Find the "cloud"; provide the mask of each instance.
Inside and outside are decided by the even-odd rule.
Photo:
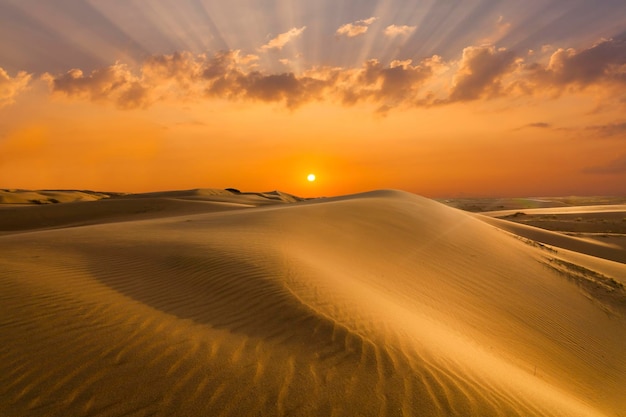
[[[554,126],[549,123],[543,122],[533,122],[535,123],[530,123],[513,129],[514,131],[518,131],[526,129],[552,129],[553,127]]]
[[[47,81],[53,94],[96,102],[110,102],[122,109],[146,107],[160,101],[175,99],[183,101],[216,98],[232,100],[249,100],[267,102],[281,102],[291,109],[308,102],[326,100],[350,105],[360,102],[371,102],[392,107],[414,104],[424,84],[441,64],[441,58],[436,56],[414,65],[411,60],[393,61],[387,66],[376,60],[366,61],[361,68],[315,67],[297,75],[291,72],[279,73],[265,73],[256,69],[256,55],[244,55],[237,51],[222,51],[211,56],[180,53],[150,57],[138,68],[133,71],[129,66],[120,63],[88,73],[75,69],[57,76],[46,74],[42,78]]]
[[[259,56],[244,54],[237,50],[223,51],[210,55],[185,52],[152,56],[134,68],[119,63],[87,73],[77,69],[58,75],[45,74],[42,78],[48,82],[52,93],[66,97],[114,104],[120,108],[146,107],[158,102],[169,100],[189,101],[216,98],[230,100],[248,100],[283,103],[291,109],[312,101],[326,101],[352,105],[358,103],[373,103],[385,111],[397,107],[441,105],[507,96],[516,97],[546,92],[552,97],[572,84],[604,87],[596,90],[606,93],[609,100],[620,96],[619,86],[626,87],[626,55],[621,55],[623,41],[606,40],[586,50],[553,56],[550,62],[525,63],[529,56],[519,57],[512,51],[490,45],[465,47],[458,61],[445,61],[437,55],[417,62],[397,60],[386,64],[375,59],[366,61],[360,67],[344,68],[323,66],[304,69],[300,72],[265,72],[259,68]],[[0,80],[3,102],[9,102],[17,90],[14,85],[27,85],[28,75],[21,73],[13,79],[1,71]],[[624,134],[626,123],[588,127],[595,135],[610,136]],[[537,122],[521,128],[551,128],[547,123]],[[290,39],[288,35],[275,45],[282,44]],[[572,69],[573,63],[580,63],[581,68]],[[372,18],[361,22],[373,22]]]
[[[175,99],[183,101],[211,98],[219,98],[233,100],[256,100],[268,102],[277,102],[284,101],[288,106],[293,107],[308,99],[316,90],[316,80],[310,80],[305,77],[297,78],[293,73],[275,74],[264,74],[255,69],[258,57],[254,55],[244,55],[237,50],[220,52],[210,56],[179,53],[149,57],[140,67],[133,72],[129,66],[117,63],[111,66],[85,74],[81,70],[75,69],[56,77],[48,73],[41,78],[47,81],[52,92],[59,95],[96,102],[111,102],[121,109],[147,107],[157,102]]]
[[[465,48],[459,65],[459,69],[454,78],[454,84],[449,99],[451,101],[464,101],[475,100],[485,95],[494,96],[500,92],[501,88],[501,80],[503,76],[513,70],[516,57],[513,52],[502,49],[496,49],[495,46],[473,46]]]
[[[583,88],[596,84],[613,84],[626,85],[626,37],[621,37],[614,39],[606,39],[599,42],[587,49],[581,50],[559,48],[551,55],[548,65],[544,66],[536,63],[528,66],[531,80],[542,86],[550,86],[556,88],[571,86]]]
[[[13,104],[17,96],[28,87],[32,77],[32,75],[22,71],[18,72],[16,76],[12,78],[4,69],[0,67],[0,108]]]
[[[370,25],[379,18],[375,17],[370,17],[370,18],[357,21],[356,23],[364,24],[366,25]]]
[[[421,86],[427,79],[433,75],[433,67],[438,63],[439,57],[430,60],[426,60],[417,65],[413,65],[411,60],[401,61],[398,60],[392,61],[388,67],[383,66],[378,60],[371,60],[367,61],[358,76],[358,82],[353,84],[358,87],[358,94],[355,94],[354,87],[347,97],[362,99],[366,97],[375,99],[388,105],[392,104],[396,105],[403,102],[414,100]]]
[[[613,175],[626,174],[626,153],[618,158],[611,161],[605,165],[590,167],[583,170],[584,173],[592,174],[609,175]]]
[[[545,129],[553,127],[551,125],[551,124],[543,122],[537,122],[535,123],[531,123],[527,125],[526,126],[526,127],[535,128]]]
[[[619,123],[613,123],[609,124],[601,125],[590,126],[585,129],[592,132],[594,132],[596,135],[604,137],[617,136],[622,136],[626,137],[626,122]]]
[[[364,34],[368,31],[369,26],[378,18],[376,17],[369,17],[371,18],[356,21],[356,22],[344,24],[336,30],[336,34],[340,36],[355,37]]]
[[[117,63],[111,66],[93,71],[86,76],[81,69],[73,69],[58,77],[54,77],[49,74],[44,74],[41,78],[47,81],[54,92],[63,93],[70,97],[76,97],[96,101],[108,101],[112,99],[119,107],[126,108],[138,107],[145,103],[148,90],[141,82],[139,78],[131,73],[129,67],[124,64]]]
[[[390,25],[384,31],[385,35],[389,37],[406,36],[412,33],[416,30],[416,26],[412,26],[404,25],[400,26],[396,25]]]
[[[267,75],[256,72],[248,75],[245,87],[246,89],[246,95],[251,98],[258,99],[264,101],[279,101],[283,99],[289,100],[292,97],[299,97],[302,93],[303,87],[300,80],[292,73],[273,74]]]
[[[152,56],[146,59],[139,69],[133,70],[128,65],[117,63],[111,66],[95,70],[88,74],[78,69],[73,69],[64,74],[57,76],[47,73],[42,76],[54,94],[104,103],[111,102],[121,109],[147,107],[157,102],[174,99],[185,101],[210,96],[222,96],[227,99],[234,98],[239,95],[235,90],[246,76],[246,72],[251,72],[258,57],[254,55],[243,55],[237,50],[219,52],[210,57],[203,54],[195,55],[188,52]]]
[[[272,39],[265,45],[261,46],[260,50],[271,50],[273,49],[280,50],[288,43],[295,38],[299,37],[303,33],[307,26],[304,26],[300,28],[295,28],[295,27],[284,33],[280,34],[276,37]]]

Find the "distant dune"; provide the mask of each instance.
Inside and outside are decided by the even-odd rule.
[[[594,257],[574,244],[579,237],[458,210],[402,191],[385,191],[306,201],[281,192],[257,193],[207,189],[132,195],[84,192],[2,191],[0,213],[0,416],[626,416],[626,263],[616,261],[611,245],[594,244]],[[547,234],[554,240],[549,244],[536,236]],[[57,199],[42,205],[28,200]]]

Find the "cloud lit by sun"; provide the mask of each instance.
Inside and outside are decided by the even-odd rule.
[[[416,30],[416,26],[398,25],[393,24],[386,27],[384,32],[386,36],[392,37],[401,36],[406,36],[412,33]]]
[[[276,49],[280,50],[289,42],[293,39],[301,35],[306,28],[306,26],[299,28],[293,28],[286,32],[279,35],[271,40],[260,48],[262,50],[267,50]]]
[[[336,35],[343,35],[349,37],[354,37],[365,34],[368,30],[370,25],[378,19],[375,17],[370,17],[370,18],[359,20],[352,23],[347,23],[339,27],[336,31]]]

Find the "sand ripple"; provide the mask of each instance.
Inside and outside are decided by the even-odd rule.
[[[186,211],[174,216],[0,236],[0,416],[442,416],[614,416],[626,410],[625,318],[618,314],[608,315],[592,297],[545,263],[545,253],[469,215],[425,199],[398,192],[377,192],[363,195],[289,205],[201,213]]]

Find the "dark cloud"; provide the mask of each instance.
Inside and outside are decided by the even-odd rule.
[[[288,107],[295,107],[308,100],[315,93],[315,89],[312,84],[309,86],[305,79],[299,79],[292,73],[264,75],[258,72],[254,72],[243,78],[245,81],[244,90],[246,93],[246,97],[267,102],[273,102],[284,101]]]
[[[221,52],[215,55],[213,59],[203,64],[201,56],[197,57],[188,52],[177,52],[169,55],[156,55],[148,57],[144,62],[142,68],[143,75],[149,78],[160,79],[174,79],[184,84],[187,81],[192,81],[201,77],[209,75],[211,71],[220,74],[224,72],[228,62],[234,57],[225,52]]]
[[[515,129],[513,130],[517,131],[530,128],[535,129],[551,129],[553,126],[551,124],[544,122],[536,122],[534,123],[530,123]]]
[[[611,161],[605,165],[590,167],[583,170],[583,172],[590,174],[615,175],[626,174],[626,153],[618,158]]]
[[[237,51],[224,51],[210,57],[185,53],[149,57],[135,73],[126,65],[118,64],[86,74],[77,68],[57,77],[48,74],[44,76],[53,92],[97,102],[109,100],[121,108],[144,107],[163,99],[195,99],[203,97],[216,97],[234,100],[254,100],[266,102],[282,102],[292,109],[307,102],[326,99],[351,104],[358,102],[371,101],[384,105],[395,106],[413,100],[423,82],[433,75],[433,67],[439,64],[437,56],[414,66],[410,61],[393,61],[388,67],[375,60],[367,61],[361,69],[315,68],[298,76],[293,73],[267,74],[255,69],[257,57],[253,55],[242,55]]]
[[[438,64],[438,58],[436,57],[413,66],[411,60],[403,61],[394,61],[388,66],[384,66],[377,60],[370,60],[366,62],[356,78],[352,83],[342,84],[346,87],[343,92],[345,101],[349,102],[348,97],[354,101],[374,100],[389,105],[396,105],[402,102],[413,100],[424,82],[433,75],[433,67]]]
[[[501,80],[503,76],[513,70],[516,57],[513,52],[502,49],[497,49],[493,46],[481,46],[479,47],[468,47],[464,49],[462,58],[459,70],[455,78],[455,84],[450,94],[449,101],[466,101],[478,99],[485,95],[490,96],[495,96],[501,91]]]
[[[543,122],[537,122],[535,123],[531,123],[526,126],[526,127],[537,128],[550,128],[551,126],[551,124]]]
[[[622,122],[620,123],[616,123],[601,125],[590,126],[585,129],[588,131],[594,132],[596,135],[604,137],[621,136],[626,137],[626,122]]]
[[[579,51],[572,49],[559,49],[553,53],[547,66],[542,66],[538,63],[527,66],[532,78],[542,85],[549,85],[554,87],[577,86],[582,88],[599,83],[613,83],[626,84],[626,38],[620,37],[613,39],[604,40],[587,49]]]

